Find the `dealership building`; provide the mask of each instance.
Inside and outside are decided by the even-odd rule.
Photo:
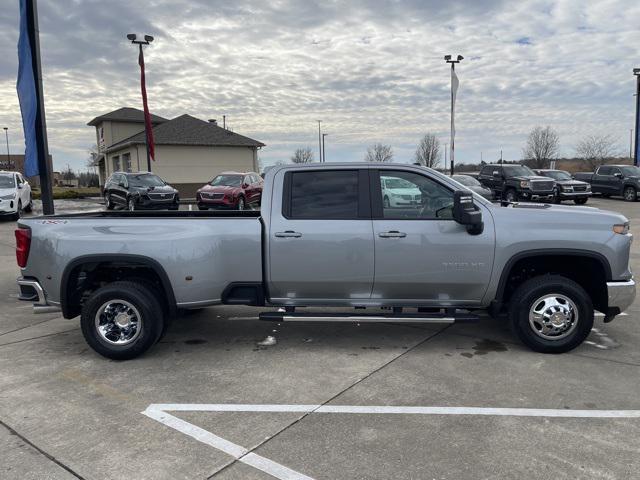
[[[151,115],[155,147],[155,160],[150,163],[153,172],[178,189],[182,198],[194,197],[197,189],[219,173],[226,171],[258,171],[257,151],[265,146],[262,142],[240,135],[218,125],[215,120],[205,121],[186,114],[171,119],[167,119],[156,115]],[[130,172],[147,171],[147,162],[144,123],[144,113],[138,109],[126,107],[98,116],[87,124],[96,128],[96,136],[99,153],[98,162],[100,184],[104,185],[105,180],[115,171],[125,171]]]

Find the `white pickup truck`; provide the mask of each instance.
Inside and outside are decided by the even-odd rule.
[[[35,302],[35,311],[61,311],[65,319],[81,315],[81,327],[88,344],[102,355],[116,359],[132,358],[148,350],[162,336],[168,321],[179,310],[219,304],[241,304],[259,307],[284,307],[284,312],[266,311],[260,314],[261,319],[283,321],[449,322],[478,320],[478,310],[498,316],[504,313],[521,341],[538,352],[565,352],[579,345],[591,331],[595,308],[609,321],[634,302],[635,284],[628,264],[632,239],[627,219],[621,215],[588,207],[515,204],[507,207],[496,206],[455,181],[432,170],[413,165],[389,164],[338,163],[275,167],[266,175],[261,211],[103,212],[22,219],[16,232],[21,298]],[[395,185],[412,192],[410,202],[384,202],[384,191]],[[341,307],[343,312],[329,313],[316,307]]]

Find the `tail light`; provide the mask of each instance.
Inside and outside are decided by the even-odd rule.
[[[25,268],[27,263],[28,258],[30,249],[31,237],[31,230],[24,228],[19,228],[15,230],[16,244],[16,257],[19,268]]]

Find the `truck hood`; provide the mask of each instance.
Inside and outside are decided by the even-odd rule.
[[[587,206],[572,206],[526,203],[520,203],[515,205],[506,207],[495,206],[492,211],[497,222],[505,222],[504,228],[513,227],[535,232],[536,228],[540,228],[548,232],[550,227],[557,227],[558,231],[565,231],[575,229],[571,235],[575,238],[580,235],[581,225],[587,230],[595,225],[601,225],[610,231],[615,224],[622,224],[628,221],[626,217],[618,213]]]

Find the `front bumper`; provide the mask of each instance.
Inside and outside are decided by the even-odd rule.
[[[20,289],[19,299],[23,301],[33,301],[33,313],[51,313],[58,312],[61,310],[59,305],[55,305],[49,302],[47,299],[45,291],[36,279],[21,277],[17,279],[17,283]]]
[[[559,194],[560,198],[564,200],[571,200],[583,198],[588,198],[592,196],[592,192],[591,191],[585,192],[566,192],[560,191]]]
[[[15,214],[17,210],[17,202],[14,200],[0,200],[0,215],[8,215]]]
[[[525,190],[520,192],[519,196],[524,199],[531,200],[551,200],[555,197],[553,192],[536,192]]]
[[[632,279],[628,281],[607,282],[608,304],[609,309],[615,309],[619,313],[625,310],[634,303],[636,295],[636,290],[635,281]]]
[[[165,201],[151,200],[142,198],[138,198],[136,201],[136,209],[143,210],[179,210],[179,201]]]

